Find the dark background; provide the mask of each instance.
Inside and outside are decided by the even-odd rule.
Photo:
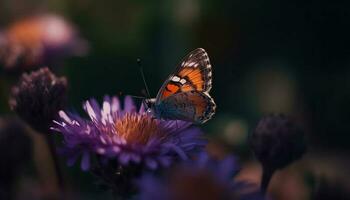
[[[57,0],[42,1],[2,0],[0,4],[0,25],[4,27],[16,20],[39,12],[51,12],[62,15],[79,29],[81,35],[90,42],[90,53],[82,58],[69,58],[64,61],[59,74],[69,77],[69,107],[80,110],[82,100],[94,97],[101,100],[104,95],[124,94],[141,95],[144,87],[136,60],[140,58],[151,93],[154,97],[162,83],[186,54],[195,48],[202,47],[208,52],[213,68],[213,88],[211,93],[218,106],[216,116],[202,127],[214,141],[225,141],[225,147],[234,153],[238,149],[242,157],[247,157],[246,139],[259,118],[267,113],[285,113],[296,117],[304,128],[308,136],[310,157],[325,160],[340,156],[340,164],[336,162],[328,172],[332,174],[346,161],[349,148],[350,82],[349,52],[350,40],[350,1],[344,1],[302,0],[290,1],[224,0],[218,1],[200,0],[156,1],[137,0],[129,1]],[[4,113],[9,113],[5,94],[1,94],[3,98],[1,108]],[[72,174],[80,174],[77,167],[72,169]],[[78,175],[81,180],[90,179],[84,176]]]

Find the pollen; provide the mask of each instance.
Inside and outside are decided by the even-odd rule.
[[[151,139],[162,140],[166,134],[164,128],[160,126],[159,121],[146,114],[141,115],[137,114],[130,113],[126,113],[125,116],[119,119],[115,122],[115,126],[117,134],[121,137],[125,139],[127,143],[142,144],[146,144]]]

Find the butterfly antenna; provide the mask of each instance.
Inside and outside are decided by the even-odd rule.
[[[139,99],[145,99],[147,97],[140,96],[128,95],[128,96]]]
[[[144,84],[147,94],[147,98],[151,98],[150,95],[150,94],[146,80],[144,75],[143,68],[141,65],[141,59],[137,59],[137,62],[140,68],[140,71]]]

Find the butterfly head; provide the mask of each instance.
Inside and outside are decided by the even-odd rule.
[[[151,113],[153,112],[156,100],[155,98],[148,98],[150,99],[145,99],[144,102],[146,109],[147,112]]]

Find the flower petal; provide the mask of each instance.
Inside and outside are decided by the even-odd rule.
[[[89,156],[88,152],[84,152],[82,156],[81,167],[82,170],[85,171],[89,170],[90,166],[90,154]]]
[[[146,164],[149,169],[155,170],[158,166],[157,162],[154,160],[150,158],[146,158],[145,161]]]
[[[124,111],[127,112],[134,112],[136,111],[136,107],[131,97],[130,96],[126,96],[124,100]]]
[[[120,103],[118,98],[117,97],[113,97],[112,100],[112,105],[111,110],[112,108],[112,113],[114,113],[120,110]]]
[[[131,157],[129,153],[121,153],[119,156],[119,162],[123,165],[127,165],[129,162]]]
[[[70,155],[70,156],[67,160],[67,165],[69,166],[73,166],[77,160],[79,155],[77,154],[72,154],[74,155]]]
[[[146,111],[145,106],[144,104],[146,103],[142,102],[139,110],[139,114],[141,114],[145,112]]]

